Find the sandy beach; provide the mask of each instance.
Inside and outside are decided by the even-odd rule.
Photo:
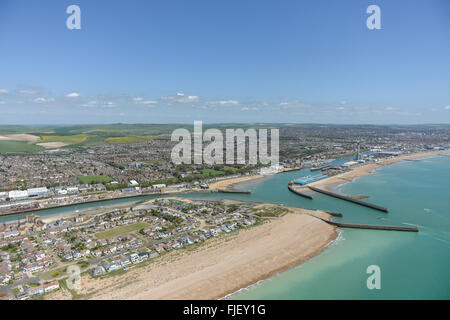
[[[177,250],[154,259],[147,265],[132,269],[121,275],[99,279],[83,276],[81,294],[87,294],[89,299],[218,299],[301,263],[319,253],[338,236],[336,228],[307,214],[317,215],[328,220],[329,215],[321,211],[314,211],[291,208],[291,212],[279,218],[269,219],[264,224],[207,241],[203,244],[191,250]],[[60,291],[49,298],[61,299],[70,297]]]
[[[311,186],[319,188],[323,188],[330,191],[334,191],[332,189],[335,185],[342,184],[350,182],[354,179],[359,177],[372,175],[374,170],[383,166],[406,160],[411,159],[416,159],[439,155],[442,154],[450,153],[450,150],[440,150],[438,151],[434,151],[424,152],[409,154],[387,159],[386,160],[368,164],[367,165],[363,165],[352,170],[332,177],[309,184]]]
[[[248,181],[257,179],[265,177],[262,175],[250,175],[248,176],[244,176],[228,179],[215,182],[210,184],[210,189],[224,189],[231,188],[236,184]]]

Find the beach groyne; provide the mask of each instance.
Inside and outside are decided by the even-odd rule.
[[[313,198],[313,197],[307,194],[306,194],[294,189],[291,185],[288,185],[288,189],[292,192],[303,197],[307,198],[312,200]]]
[[[357,204],[370,208],[387,213],[388,213],[388,209],[380,206],[365,202],[351,197],[339,194],[329,191],[310,186],[308,186],[308,188],[316,192],[331,196],[337,198]]]

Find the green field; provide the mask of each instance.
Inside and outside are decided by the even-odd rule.
[[[30,153],[37,152],[43,150],[44,150],[44,148],[36,145],[30,144],[26,142],[22,141],[4,140],[0,140],[0,154],[13,153]]]
[[[89,138],[89,135],[85,134],[79,134],[75,135],[69,135],[65,136],[53,135],[42,135],[40,140],[39,143],[54,142],[60,142],[74,144],[81,143],[85,141],[85,140]]]
[[[258,209],[254,209],[251,211],[255,212],[257,216],[262,217],[278,217],[288,212],[289,210],[285,208],[275,207],[263,207],[265,208]]]
[[[80,176],[78,177],[79,181],[83,184],[89,184],[108,183],[113,181],[115,180],[106,175],[97,175],[93,176]]]
[[[149,136],[124,136],[120,137],[110,137],[105,139],[105,142],[112,144],[125,144],[141,142],[149,141],[157,139],[155,138],[157,137]]]
[[[148,227],[148,224],[144,223],[138,223],[134,224],[117,227],[109,230],[96,233],[95,236],[99,239],[106,239],[118,236],[124,234],[132,232]]]

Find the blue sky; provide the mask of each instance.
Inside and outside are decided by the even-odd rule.
[[[207,122],[385,123],[450,123],[450,2],[445,0],[383,1],[265,0],[128,0],[42,1],[0,0],[0,124],[59,124],[82,123],[192,123],[195,119]],[[66,8],[73,3],[81,7],[81,30],[67,30],[66,25]],[[366,9],[371,3],[381,7],[381,30],[368,30],[366,26]]]

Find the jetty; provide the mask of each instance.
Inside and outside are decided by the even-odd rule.
[[[327,223],[338,227],[345,228],[367,229],[378,230],[398,231],[415,232],[419,232],[419,230],[417,226],[412,227],[392,226],[375,225],[359,224],[343,223],[331,221],[325,219],[319,218],[320,219]]]
[[[386,208],[362,201],[351,197],[339,194],[321,189],[315,187],[309,186],[308,187],[308,188],[316,192],[317,192],[337,198],[357,204],[370,208],[387,213],[388,213],[388,209]]]
[[[251,194],[251,191],[250,190],[244,191],[237,190],[225,189],[217,189],[216,192],[222,193],[226,193],[243,194]]]
[[[292,192],[303,197],[307,198],[312,200],[313,198],[313,197],[305,193],[299,192],[301,191],[296,190],[291,186],[293,185],[288,185],[288,189]]]

